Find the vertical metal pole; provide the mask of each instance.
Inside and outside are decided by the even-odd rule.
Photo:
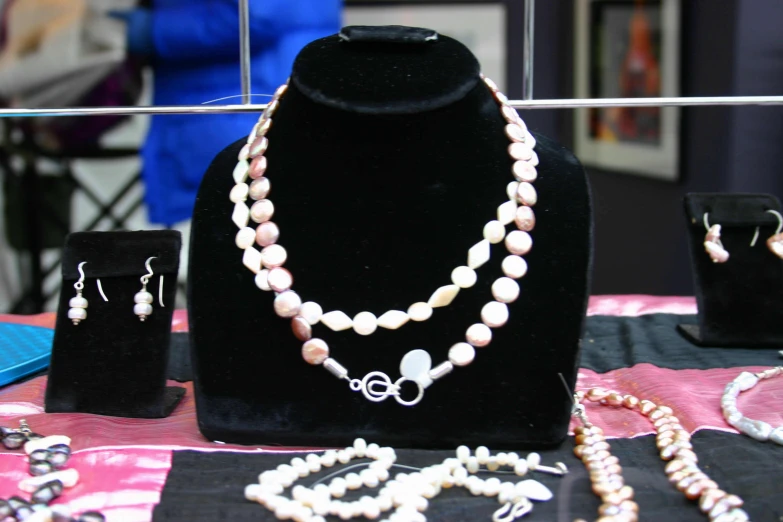
[[[534,28],[535,22],[534,18],[535,4],[535,0],[524,0],[524,11],[523,48],[523,90],[522,94],[523,100],[533,100],[533,76],[534,54]]]
[[[250,104],[251,80],[250,47],[249,20],[249,0],[239,0],[239,15],[240,37],[240,57],[242,104]]]

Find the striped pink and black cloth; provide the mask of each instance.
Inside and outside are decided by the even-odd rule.
[[[15,426],[22,417],[41,434],[65,434],[71,437],[74,454],[70,464],[80,472],[81,482],[55,502],[68,504],[74,512],[101,510],[110,521],[139,522],[153,519],[162,521],[275,520],[266,510],[243,499],[242,488],[262,471],[291,458],[290,453],[302,448],[232,446],[208,441],[198,431],[191,383],[186,383],[187,395],[169,418],[156,420],[127,419],[81,414],[45,414],[42,407],[46,375],[0,389],[0,425]],[[742,370],[756,371],[783,363],[776,350],[695,348],[675,332],[676,323],[695,322],[696,307],[693,298],[638,296],[598,296],[590,299],[578,388],[602,386],[671,406],[686,428],[694,433],[694,445],[702,466],[726,489],[743,497],[753,521],[783,521],[783,447],[751,440],[727,425],[720,414],[720,399],[724,386]],[[596,406],[587,410],[593,422],[603,427],[623,465],[627,483],[633,486],[642,512],[641,520],[706,520],[703,514],[668,483],[656,451],[652,428],[645,419],[628,411]],[[565,521],[580,517],[594,518],[599,500],[592,495],[586,473],[571,451],[574,443],[570,439],[559,448],[541,451],[545,463],[564,461],[572,471],[564,478],[535,474],[556,493],[554,501],[537,505],[529,520]],[[490,520],[497,501],[472,497],[464,491],[448,491],[432,501],[427,513],[428,520]],[[768,380],[740,397],[740,408],[748,417],[783,426],[783,378]],[[0,499],[17,494],[17,482],[27,476],[24,456],[16,452],[0,452]],[[440,462],[448,453],[435,451],[400,450],[399,462],[415,466]],[[0,316],[1,321],[53,327],[53,314],[27,317]],[[187,332],[186,315],[178,310],[172,328],[177,332]]]

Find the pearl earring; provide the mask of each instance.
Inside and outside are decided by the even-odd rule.
[[[780,212],[773,210],[768,210],[765,212],[775,215],[778,220],[778,226],[775,233],[770,237],[766,241],[769,250],[779,258],[783,259],[783,232],[783,217]]]
[[[145,265],[148,272],[140,278],[142,285],[142,289],[134,295],[134,312],[143,323],[148,316],[152,314],[153,309],[152,307],[153,297],[151,293],[147,291],[146,287],[150,279],[154,274],[150,264],[152,260],[158,258],[153,256],[146,260]],[[163,277],[161,274],[159,289],[159,303],[161,307],[164,307],[162,296],[163,290]]]
[[[77,282],[73,285],[77,295],[69,300],[69,304],[70,308],[68,312],[68,318],[71,319],[74,325],[78,325],[81,321],[86,320],[88,303],[87,299],[82,296],[82,293],[84,286],[85,275],[83,269],[86,262],[81,262],[78,266],[78,270],[80,277]]]
[[[708,220],[708,213],[705,213],[703,218],[704,226],[707,231],[704,243],[705,250],[708,254],[714,263],[725,263],[729,258],[729,252],[724,248],[720,239],[721,233],[721,226],[717,224],[710,226]]]

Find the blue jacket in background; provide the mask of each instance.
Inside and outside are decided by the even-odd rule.
[[[241,94],[239,54],[238,0],[153,0],[151,26],[154,49],[154,105],[196,105],[222,97]],[[148,136],[142,149],[143,171],[150,222],[171,225],[190,218],[197,190],[202,177],[215,155],[228,145],[248,133],[258,118],[258,114],[216,114],[212,115],[162,115],[153,117]],[[249,0],[252,65],[252,94],[271,94],[289,75],[294,58],[307,43],[339,31],[341,1],[337,0]],[[267,97],[253,97],[254,103],[266,103]],[[240,97],[216,103],[241,103]]]

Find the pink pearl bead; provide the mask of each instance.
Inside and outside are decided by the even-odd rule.
[[[501,113],[508,123],[513,123],[522,126],[524,125],[518,113],[515,109],[508,105],[503,105],[501,108]]]
[[[262,119],[259,123],[256,132],[256,136],[259,137],[265,136],[271,127],[272,123],[272,119]]]
[[[311,339],[312,333],[312,329],[311,325],[307,321],[307,320],[300,316],[296,316],[298,317],[293,318],[291,323],[292,331],[297,339],[301,341],[307,341]]]
[[[255,179],[259,178],[264,175],[267,167],[267,158],[264,156],[256,156],[251,162],[249,166],[248,175],[250,178]]]
[[[287,252],[283,247],[277,244],[273,244],[262,249],[261,254],[261,261],[265,268],[275,268],[283,265],[287,259]]]
[[[270,221],[259,224],[256,230],[256,241],[260,246],[266,247],[276,243],[279,238],[280,232],[276,224]]]
[[[273,98],[267,106],[267,107],[262,114],[262,119],[271,119],[274,114],[279,106],[279,102],[277,99]]]
[[[509,154],[513,159],[522,161],[526,161],[530,160],[533,156],[533,151],[531,147],[527,144],[523,143],[512,143],[508,149]]]
[[[265,199],[271,189],[271,185],[269,179],[265,177],[263,177],[256,179],[250,184],[248,194],[252,200],[260,200]]]
[[[270,220],[274,213],[274,205],[269,199],[263,199],[255,202],[250,209],[250,216],[253,221],[260,223]]]
[[[516,142],[523,142],[525,138],[524,130],[520,126],[516,124],[508,124],[505,128],[506,135],[511,141]]]
[[[517,226],[520,230],[528,232],[534,229],[535,223],[535,216],[534,212],[532,208],[527,206],[521,206],[517,208],[515,218],[515,222]]]
[[[269,144],[268,140],[264,135],[255,139],[250,146],[249,153],[249,157],[254,158],[263,154],[267,149]]]
[[[516,161],[512,167],[512,172],[516,180],[522,182],[534,182],[537,178],[537,172],[535,168],[529,162],[525,161]]]
[[[535,189],[530,183],[526,182],[521,182],[517,189],[517,198],[520,203],[527,206],[534,206],[537,202],[537,194]]]
[[[306,362],[312,365],[321,365],[329,356],[329,348],[326,342],[317,338],[313,338],[303,344],[302,349],[302,356]]]
[[[520,230],[510,232],[506,237],[505,242],[506,247],[510,253],[517,255],[523,255],[529,252],[532,247],[532,238],[528,233]]]
[[[274,309],[278,316],[285,318],[290,318],[296,316],[302,303],[300,297],[293,290],[288,290],[277,295],[274,301]]]

